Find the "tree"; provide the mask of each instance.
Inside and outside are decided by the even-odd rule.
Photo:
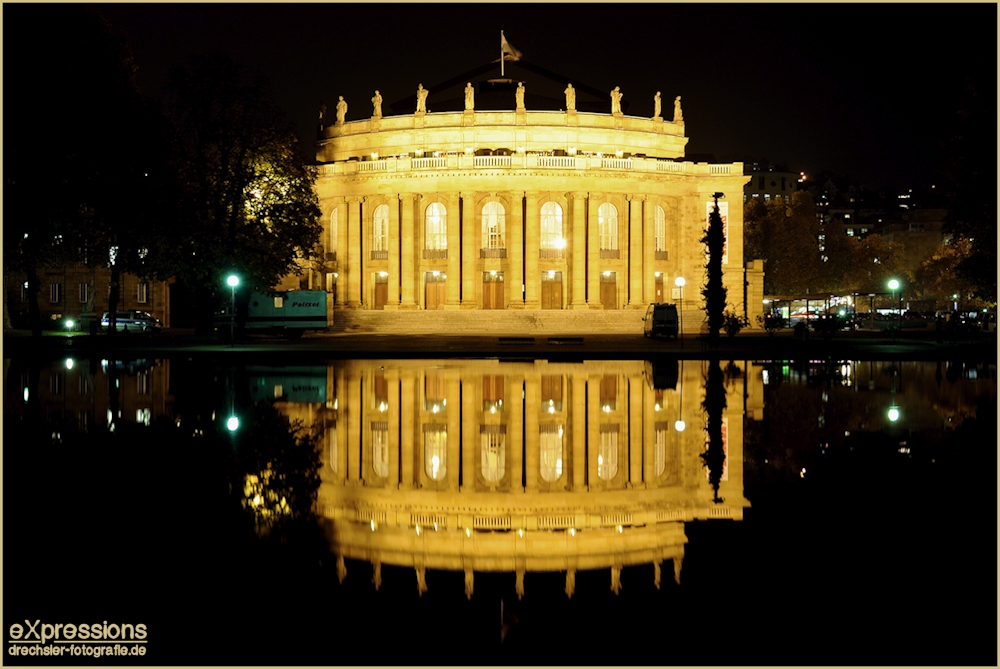
[[[922,262],[916,273],[915,286],[924,298],[933,298],[940,302],[949,300],[952,295],[958,294],[964,298],[975,292],[975,285],[955,270],[972,254],[972,242],[963,238],[958,238],[951,243],[942,246]]]
[[[852,270],[844,278],[842,286],[844,291],[869,292],[884,292],[888,281],[892,278],[902,279],[904,288],[912,285],[912,277],[904,268],[904,258],[902,244],[889,241],[877,234],[872,234],[851,243]]]
[[[801,191],[795,193],[788,199],[777,197],[768,202],[763,202],[758,198],[751,198],[744,207],[744,229],[745,257],[753,259],[760,258],[765,261],[764,289],[766,294],[798,294],[814,288],[822,272],[822,260],[819,245],[819,226],[812,197],[809,193]]]
[[[715,196],[715,205],[710,215],[707,231],[700,241],[706,245],[707,252],[706,273],[706,283],[701,292],[705,300],[709,332],[709,340],[715,342],[719,337],[719,330],[723,327],[726,304],[727,289],[723,286],[722,277],[722,258],[725,241],[722,219],[718,207],[718,198],[722,195],[718,193]]]
[[[280,126],[278,110],[270,103],[265,80],[245,75],[233,62],[217,56],[194,60],[174,73],[171,88],[171,114],[175,124],[177,168],[180,192],[177,242],[163,256],[164,267],[195,291],[203,320],[210,314],[212,296],[220,289],[223,274],[236,271],[241,277],[241,286],[267,291],[289,273],[301,273],[302,264],[316,256],[322,228],[317,197],[314,188],[315,172],[295,151],[296,138],[290,130]]]

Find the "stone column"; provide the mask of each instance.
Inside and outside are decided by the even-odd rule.
[[[477,308],[476,291],[476,269],[480,246],[479,241],[480,236],[476,229],[474,193],[470,192],[461,193],[462,201],[462,287],[461,304],[462,308],[473,309]]]
[[[600,238],[598,220],[598,210],[604,195],[591,193],[588,200],[587,251],[587,266],[586,271],[587,281],[587,303],[589,308],[596,309],[602,309],[600,291]]]
[[[587,194],[582,192],[574,192],[569,194],[572,200],[571,251],[570,273],[572,287],[570,309],[586,309],[586,246],[587,233],[586,218]]]
[[[646,441],[643,429],[643,410],[642,401],[645,382],[641,374],[634,374],[627,377],[628,386],[629,462],[629,473],[628,480],[631,488],[643,488],[643,447]]]
[[[395,370],[386,370],[386,377],[388,396],[388,413],[386,417],[388,425],[388,433],[389,455],[387,489],[397,489],[400,478],[400,446],[397,427],[400,423],[400,391],[401,383],[399,372]]]
[[[632,308],[644,308],[644,303],[642,289],[642,278],[647,271],[643,256],[647,241],[643,234],[642,216],[643,210],[643,203],[646,199],[646,195],[629,195],[629,254],[628,258],[629,290],[628,306]]]
[[[363,227],[361,216],[361,198],[353,197],[348,199],[347,236],[347,260],[346,264],[347,284],[347,309],[361,309],[361,274],[362,270],[361,253],[362,249],[361,238]]]
[[[604,485],[598,474],[598,457],[600,449],[600,423],[598,418],[601,414],[600,399],[600,390],[601,376],[589,376],[588,381],[587,406],[587,415],[592,418],[587,422],[587,442],[589,446],[587,454],[587,476],[588,490],[597,490]]]
[[[347,265],[348,233],[348,208],[344,198],[338,198],[334,206],[337,210],[337,230],[336,249],[338,266],[336,306],[339,310],[344,307],[347,296],[347,274],[346,269]]]
[[[447,209],[447,244],[448,248],[446,298],[445,309],[458,309],[460,305],[460,291],[462,274],[461,269],[461,256],[462,250],[460,242],[461,216],[459,195],[456,191],[448,194]]]
[[[522,456],[523,447],[522,436],[523,405],[522,390],[524,386],[524,374],[510,375],[510,400],[509,409],[511,413],[509,424],[510,428],[506,436],[509,447],[511,479],[511,492],[523,492],[522,479],[522,469],[523,465]]]
[[[506,303],[512,308],[523,309],[525,305],[525,295],[522,291],[522,285],[526,285],[524,266],[522,261],[526,236],[523,213],[523,192],[513,190],[509,195],[512,210],[508,227],[508,236],[509,242],[507,250],[510,271],[505,278]],[[527,209],[530,213],[530,203]]]
[[[347,477],[349,485],[361,485],[361,450],[363,429],[361,422],[362,395],[361,390],[361,379],[354,370],[348,372],[347,380],[347,396],[342,404],[347,415],[347,432],[346,436],[347,458]]]
[[[400,383],[401,389],[400,398],[400,449],[401,453],[399,489],[404,490],[412,489],[414,483],[415,439],[417,433],[415,403],[417,395],[416,379],[415,374],[412,370],[403,370],[400,374]]]
[[[581,374],[577,373],[571,376],[570,399],[570,410],[569,421],[571,425],[570,433],[571,437],[571,455],[570,462],[572,478],[572,491],[583,491],[587,489],[587,471],[586,450],[587,428],[586,377]]]
[[[535,373],[526,375],[525,382],[524,402],[525,408],[524,412],[525,451],[525,492],[534,492],[538,490],[538,483],[540,476],[540,440],[538,416],[541,392],[539,375]]]
[[[647,200],[644,207],[643,218],[642,245],[642,291],[643,301],[646,305],[655,301],[655,215],[655,206]],[[669,300],[669,293],[665,293],[663,300]],[[664,291],[667,292],[667,283],[665,279],[664,284]]]
[[[401,236],[400,215],[400,207],[399,198],[391,195],[386,197],[389,208],[389,240],[388,249],[389,271],[389,293],[385,307],[387,309],[398,307],[401,303],[401,276],[400,271],[401,253],[407,254],[411,253],[412,243],[406,244]]]
[[[463,375],[461,380],[462,412],[463,419],[462,424],[462,477],[461,492],[473,492],[476,488],[475,463],[480,451],[481,445],[478,432],[480,411],[476,407],[478,397],[477,385],[481,386],[481,375],[473,373]]]
[[[447,491],[459,492],[459,474],[461,466],[460,454],[461,428],[459,411],[450,407],[460,407],[460,382],[457,374],[453,377],[446,380],[446,397],[448,401],[447,420],[448,431],[447,444],[447,467],[446,471]]]
[[[539,196],[538,192],[527,192],[526,197],[526,209],[527,207],[525,238],[525,309],[540,309],[540,280],[539,269],[540,221],[540,212],[538,202]]]
[[[400,308],[405,309],[416,309],[415,292],[415,256],[421,252],[418,246],[417,226],[414,219],[415,195],[411,193],[406,193],[399,196],[402,204],[401,227],[401,292]]]

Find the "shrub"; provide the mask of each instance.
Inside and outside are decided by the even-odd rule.
[[[749,324],[746,318],[731,311],[726,311],[723,315],[723,328],[729,337],[733,337]]]
[[[776,316],[772,314],[765,315],[757,315],[757,323],[771,336],[775,335],[777,331],[786,327],[785,319],[780,316]]]

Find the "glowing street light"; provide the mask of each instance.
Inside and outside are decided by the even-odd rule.
[[[675,284],[679,289],[679,300],[680,308],[678,313],[679,319],[679,337],[681,341],[681,348],[683,348],[683,320],[682,316],[683,312],[683,290],[686,280],[681,276],[677,276],[675,279]]]
[[[239,277],[234,274],[228,276],[226,282],[231,287],[231,345],[234,345],[235,339],[235,288],[239,285],[240,281]]]
[[[900,287],[900,282],[896,279],[891,279],[887,284],[892,292],[894,306],[897,306],[897,328],[901,330],[901,312],[900,308],[896,304],[896,292]]]
[[[239,427],[239,420],[237,416],[233,415],[228,418],[227,423],[227,427],[230,432],[235,432]]]

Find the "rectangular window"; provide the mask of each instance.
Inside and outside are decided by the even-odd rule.
[[[666,250],[666,245],[665,241],[666,235],[666,227],[665,216],[662,215],[662,209],[659,209],[655,221],[655,252],[662,252]]]
[[[853,228],[847,228],[846,231],[847,236],[854,236],[855,234],[855,232]]]
[[[87,303],[89,299],[90,295],[90,285],[87,283],[79,283],[79,303]]]
[[[50,303],[60,303],[62,300],[62,289],[61,284],[57,283],[51,283],[50,286]]]
[[[612,411],[616,410],[617,400],[617,387],[618,377],[615,375],[605,375],[601,377],[599,395],[601,411]]]
[[[149,284],[146,282],[139,282],[137,292],[137,300],[139,304],[144,304],[148,303],[149,291]]]
[[[373,250],[378,251],[388,251],[389,225],[388,217],[383,218],[375,218],[373,225]]]

